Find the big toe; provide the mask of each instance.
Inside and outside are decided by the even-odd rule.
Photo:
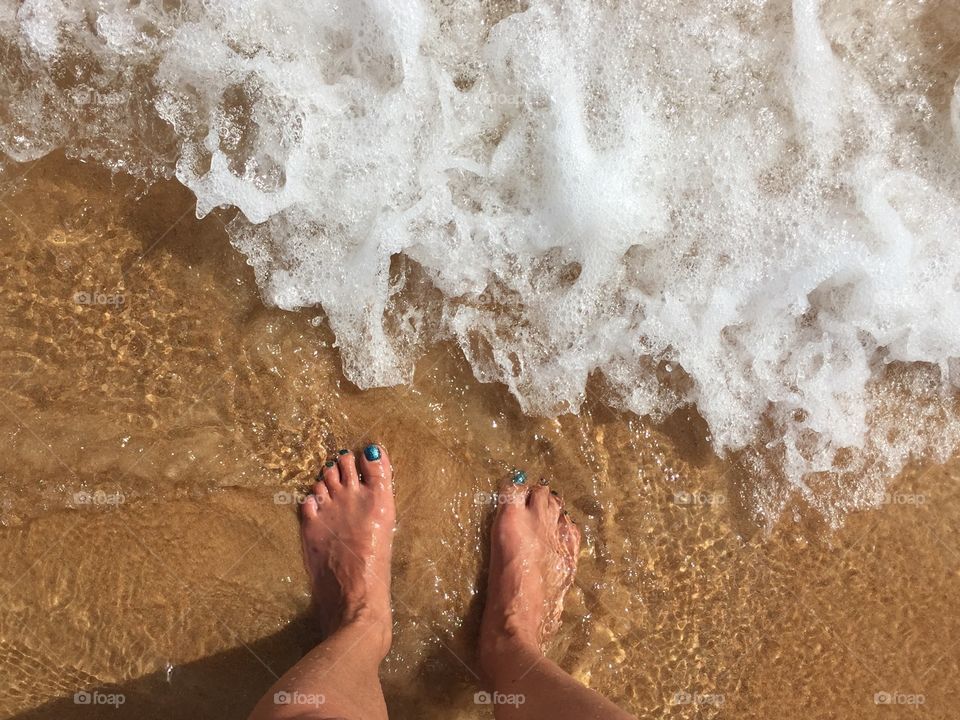
[[[530,489],[527,484],[526,473],[520,470],[516,470],[502,482],[497,499],[497,508],[499,513],[514,511],[525,506],[528,500]]]
[[[392,486],[392,466],[385,449],[380,444],[369,444],[364,450],[359,461],[360,473],[363,483],[377,490],[390,490]]]

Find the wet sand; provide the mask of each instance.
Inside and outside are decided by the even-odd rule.
[[[850,515],[837,531],[801,505],[789,510],[770,533],[758,527],[745,501],[754,491],[734,465],[714,457],[695,411],[685,410],[658,424],[607,409],[596,386],[582,414],[553,420],[524,417],[504,388],[478,384],[453,348],[435,348],[421,361],[411,387],[360,391],[343,378],[334,342],[319,312],[285,312],[262,306],[250,269],[225,239],[226,212],[195,220],[191,195],[172,181],[147,190],[81,163],[54,157],[0,175],[0,227],[4,272],[0,345],[0,524],[0,717],[240,718],[313,639],[303,613],[308,602],[291,496],[309,483],[328,451],[376,440],[388,446],[397,467],[399,527],[394,565],[395,643],[382,674],[392,718],[483,718],[492,714],[473,703],[475,640],[492,488],[513,466],[552,480],[585,530],[580,569],[551,656],[585,682],[641,717],[832,718],[955,717],[960,673],[960,463],[911,467],[891,485],[891,504]],[[119,710],[77,705],[73,693],[96,690],[125,698]]]

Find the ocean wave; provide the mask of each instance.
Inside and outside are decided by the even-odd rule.
[[[960,30],[947,5],[846,2],[822,9],[817,1],[707,0],[690,3],[469,3],[377,2],[322,4],[268,0],[145,3],[27,0],[0,4],[4,94],[0,144],[8,159],[24,164],[57,149],[148,181],[174,176],[196,195],[199,217],[220,206],[240,209],[228,235],[253,267],[265,302],[289,309],[320,307],[337,338],[346,374],[361,388],[404,383],[425,347],[445,339],[457,341],[480,381],[505,383],[527,413],[550,415],[580,409],[588,382],[597,382],[610,405],[657,418],[692,403],[705,420],[717,452],[738,455],[755,474],[778,478],[785,491],[759,486],[750,502],[773,518],[795,491],[834,519],[842,509],[880,502],[884,479],[915,457],[943,459],[957,447],[956,393],[960,379],[960,60],[945,43]],[[825,475],[842,492],[819,490]]]

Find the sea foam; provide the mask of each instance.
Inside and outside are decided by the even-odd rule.
[[[960,373],[960,63],[948,44],[960,31],[947,3],[835,3],[823,9],[816,0],[704,0],[681,3],[321,3],[250,0],[131,4],[116,1],[8,0],[0,5],[5,95],[0,141],[8,158],[25,163],[58,148],[148,180],[174,175],[196,195],[198,216],[222,206],[241,210],[227,231],[253,267],[265,301],[283,308],[322,307],[341,349],[346,375],[361,387],[404,383],[426,345],[446,339],[457,341],[479,380],[504,383],[528,413],[578,411],[591,378],[614,406],[656,418],[695,403],[718,452],[733,454],[755,475],[773,478],[746,499],[770,520],[796,491],[831,518],[882,498],[883,480],[912,457],[943,459],[957,447],[956,399]]]

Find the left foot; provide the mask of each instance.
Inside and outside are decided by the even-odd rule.
[[[359,623],[366,625],[381,660],[389,650],[392,632],[392,616],[390,604],[390,577],[391,551],[395,520],[391,465],[383,448],[371,444],[357,462],[352,452],[343,451],[325,465],[312,493],[305,499],[301,511],[301,531],[304,561],[310,577],[314,611],[326,637],[348,624]]]

